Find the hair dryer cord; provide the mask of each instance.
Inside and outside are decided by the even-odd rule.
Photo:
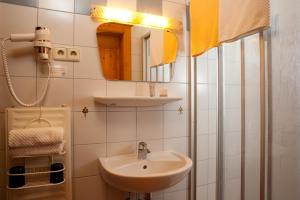
[[[10,38],[6,38],[1,41],[1,47],[2,51],[1,53],[2,57],[3,67],[7,82],[7,85],[10,93],[18,104],[25,107],[31,107],[37,105],[42,102],[44,98],[46,95],[48,89],[50,78],[51,68],[50,61],[46,64],[48,64],[48,75],[45,87],[44,88],[41,95],[35,102],[31,103],[28,104],[23,102],[16,94],[14,90],[13,86],[9,72],[8,66],[8,62],[6,50],[6,41],[10,40]]]

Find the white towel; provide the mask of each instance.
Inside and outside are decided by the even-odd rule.
[[[42,146],[37,146],[18,148],[10,148],[9,150],[9,154],[11,157],[30,156],[45,155],[58,154],[62,154],[64,150],[64,143],[59,143],[61,144],[57,144]]]
[[[48,145],[59,144],[63,142],[63,128],[59,127],[41,127],[43,128],[38,128],[18,129],[14,129],[9,132],[9,136],[8,141],[10,149],[11,148],[30,147]]]

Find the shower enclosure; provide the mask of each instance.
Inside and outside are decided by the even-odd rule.
[[[191,155],[194,159],[195,169],[191,177],[191,200],[300,200],[300,194],[300,86],[300,55],[299,51],[300,39],[300,0],[271,0],[271,28],[233,42],[229,42],[202,55],[192,59],[192,99],[193,103],[192,114],[193,122],[191,140]]]
[[[265,31],[241,39],[233,42],[225,43],[220,47],[213,49],[206,53],[194,59],[195,79],[197,82],[194,93],[195,101],[195,113],[196,122],[194,128],[195,134],[193,135],[194,147],[194,157],[198,160],[195,163],[195,184],[193,195],[196,200],[267,200],[268,180],[268,171],[270,160],[268,148],[268,141],[271,139],[268,134],[268,122],[271,122],[267,116],[268,110],[268,104],[271,99],[267,98],[269,92],[268,87],[269,74],[268,71],[268,44],[269,32]]]

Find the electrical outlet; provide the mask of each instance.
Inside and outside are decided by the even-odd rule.
[[[67,49],[63,47],[56,47],[58,48],[54,48],[52,52],[53,52],[53,59],[56,60],[67,60]]]
[[[69,61],[73,61],[78,62],[80,61],[80,49],[78,48],[68,48],[67,51],[67,58]]]

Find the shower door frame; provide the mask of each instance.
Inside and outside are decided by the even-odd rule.
[[[272,200],[272,78],[271,29],[258,31],[259,37],[260,65],[260,200]],[[216,200],[224,200],[224,175],[223,173],[224,165],[223,146],[224,148],[223,127],[223,77],[223,47],[222,45],[218,47],[218,56],[217,95],[217,156],[216,179]],[[190,154],[195,163],[191,174],[189,199],[195,200],[197,199],[196,190],[197,186],[196,182],[197,168],[197,89],[197,66],[196,57],[191,59],[190,67],[191,71],[190,81],[191,80],[190,88],[191,100],[191,131]],[[241,186],[240,190],[241,200],[245,200],[245,128],[245,51],[244,38],[241,38]]]

